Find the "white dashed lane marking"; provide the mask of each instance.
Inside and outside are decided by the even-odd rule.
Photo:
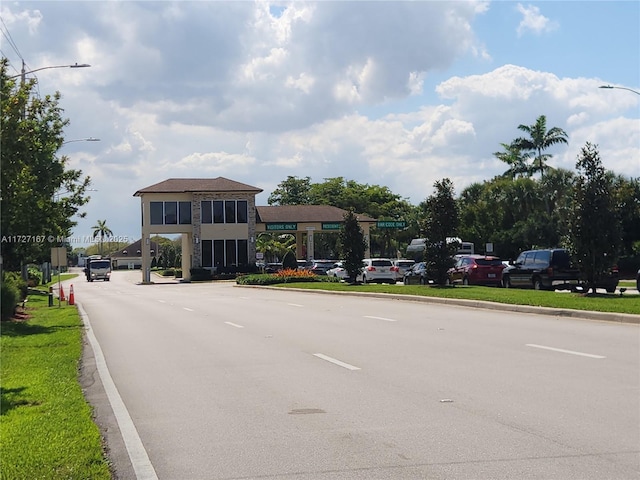
[[[340,366],[349,370],[360,370],[360,368],[344,362],[320,353],[315,353],[314,356],[334,364]]]
[[[382,317],[374,316],[370,316],[366,315],[368,316],[364,316],[364,318],[374,319],[379,320],[391,322],[395,322],[398,320]]]
[[[534,344],[526,344],[526,346],[534,348],[542,349],[556,352],[580,356],[597,359],[605,359],[606,356],[592,354],[574,351],[568,350],[552,347]]]

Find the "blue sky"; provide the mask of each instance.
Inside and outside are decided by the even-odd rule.
[[[574,169],[577,154],[586,141],[598,144],[605,167],[625,176],[640,177],[640,96],[628,91],[598,89],[599,85],[610,84],[640,91],[640,2],[510,2],[431,2],[323,2],[136,2],[2,2],[2,51],[18,74],[23,58],[29,69],[79,62],[93,65],[85,70],[52,69],[35,73],[41,95],[58,90],[64,95],[61,104],[71,122],[65,134],[69,140],[97,136],[101,142],[72,142],[59,152],[92,178],[92,199],[74,234],[87,236],[98,219],[105,220],[116,235],[138,238],[140,221],[136,190],[172,177],[226,177],[264,189],[257,203],[266,206],[268,196],[287,176],[310,177],[313,182],[339,176],[362,183],[382,185],[416,205],[432,193],[433,182],[448,176],[459,192],[472,183],[489,179],[507,169],[492,154],[519,135],[518,124],[533,124],[539,115],[547,115],[548,125],[563,128],[569,134],[569,145],[553,147],[551,166]]]

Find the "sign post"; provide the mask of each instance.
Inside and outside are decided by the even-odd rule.
[[[58,304],[59,308],[61,305],[62,287],[60,281],[60,274],[61,266],[64,265],[66,266],[67,260],[67,251],[65,247],[51,247],[51,262],[52,266],[58,268],[58,290],[59,288]]]

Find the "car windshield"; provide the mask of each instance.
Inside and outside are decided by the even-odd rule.
[[[382,267],[385,266],[392,266],[392,262],[389,260],[372,260],[372,266]]]
[[[102,269],[105,268],[109,268],[110,266],[110,262],[108,261],[93,261],[91,262],[90,263],[90,267],[95,269],[96,268]]]
[[[502,260],[500,259],[476,259],[476,264],[483,266],[501,266],[502,264]]]
[[[415,263],[412,261],[398,261],[397,263],[396,261],[396,266],[403,267],[409,267],[413,265]]]

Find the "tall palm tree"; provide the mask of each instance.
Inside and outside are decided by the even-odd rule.
[[[520,150],[525,152],[529,151],[535,154],[531,168],[531,173],[533,174],[539,171],[542,177],[544,173],[549,167],[545,162],[552,156],[548,154],[543,154],[543,151],[555,144],[563,143],[568,145],[568,136],[566,132],[558,127],[554,127],[548,130],[546,124],[546,116],[542,115],[537,118],[535,125],[519,125],[518,129],[528,134],[530,138],[518,138],[514,140],[513,145]]]
[[[509,169],[503,173],[502,177],[514,179],[517,177],[531,176],[532,172],[528,164],[528,161],[531,155],[527,152],[523,152],[514,141],[510,144],[500,143],[504,150],[501,152],[494,152],[493,155],[498,159],[509,165]]]
[[[96,225],[93,226],[93,236],[94,240],[99,234],[100,238],[100,254],[102,257],[103,251],[103,241],[105,236],[112,236],[113,234],[112,232],[106,224],[106,220],[98,220]]]

